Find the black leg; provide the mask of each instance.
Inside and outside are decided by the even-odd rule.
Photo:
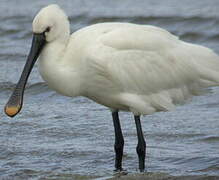
[[[136,116],[134,117],[135,119],[136,126],[137,130],[138,142],[136,149],[138,155],[139,161],[139,168],[140,172],[144,172],[145,166],[145,161],[146,147],[146,143],[144,139],[144,135],[143,134],[140,120],[140,116]]]
[[[123,153],[124,141],[122,132],[120,124],[118,112],[113,112],[112,115],[114,127],[115,133],[115,140],[114,149],[116,154],[115,163],[115,171],[121,171],[122,169],[122,159]]]

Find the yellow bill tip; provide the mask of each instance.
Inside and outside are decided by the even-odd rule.
[[[5,112],[8,116],[13,117],[20,111],[20,106],[12,106],[10,107],[6,106],[5,108]]]

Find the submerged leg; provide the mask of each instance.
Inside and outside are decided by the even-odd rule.
[[[142,130],[140,119],[140,116],[134,116],[136,125],[138,139],[138,143],[136,149],[138,155],[139,161],[139,168],[140,172],[144,172],[145,166],[145,160],[146,148],[146,144]]]
[[[121,171],[122,169],[122,159],[123,153],[124,141],[122,132],[119,119],[119,115],[118,112],[113,112],[112,115],[114,127],[115,133],[115,140],[114,149],[116,154],[115,163],[115,171]]]

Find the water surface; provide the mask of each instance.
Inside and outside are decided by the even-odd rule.
[[[108,109],[85,98],[80,97],[75,99],[64,97],[49,89],[40,77],[35,67],[29,79],[25,97],[24,106],[21,113],[13,119],[6,117],[3,112],[3,108],[15,85],[22,70],[31,42],[31,21],[39,9],[48,4],[56,2],[65,10],[70,18],[72,32],[88,25],[100,22],[118,21],[145,24],[150,24],[162,27],[179,36],[183,40],[207,46],[219,53],[219,1],[215,0],[207,1],[186,0],[178,1],[131,0],[103,1],[94,0],[88,1],[83,0],[35,1],[22,0],[16,1],[0,0],[0,110],[0,179],[102,179],[118,179],[117,175],[113,177],[114,155],[113,147],[114,141],[113,126],[110,113]],[[147,153],[146,164],[148,173],[143,175],[136,172],[138,163],[135,148],[137,141],[134,121],[131,113],[121,113],[121,121],[125,139],[124,160],[124,166],[129,174],[119,179],[168,179],[218,179],[219,173],[219,88],[212,88],[210,93],[204,96],[194,97],[192,102],[180,107],[171,112],[159,113],[142,118],[142,124],[147,143]]]

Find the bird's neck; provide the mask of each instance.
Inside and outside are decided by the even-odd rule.
[[[58,42],[52,42],[54,43],[47,44],[42,53],[40,57],[38,65],[39,71],[43,79],[47,82],[48,86],[60,93],[66,96],[72,96],[70,97],[82,95],[81,94],[81,78],[79,72],[78,74],[77,64],[76,66],[70,56],[69,58],[66,53],[67,44]]]

